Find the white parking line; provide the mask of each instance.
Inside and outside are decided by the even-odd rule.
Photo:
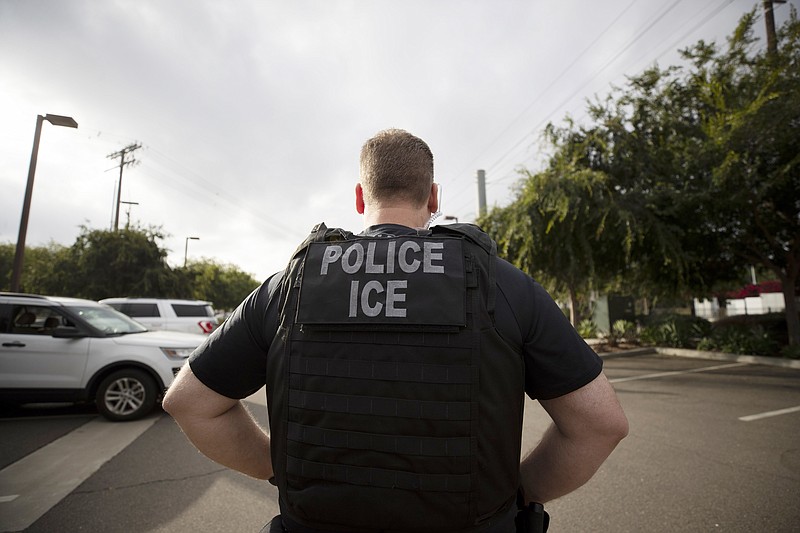
[[[610,379],[610,383],[617,383],[640,380],[651,379],[668,376],[701,372],[743,366],[744,366],[750,363],[730,363],[732,364],[717,365],[706,367],[677,371],[663,372],[623,378]]]
[[[0,531],[4,532],[24,530],[32,524],[108,461],[124,449],[157,421],[163,415],[153,415],[143,420],[121,423],[110,422],[100,418],[96,418],[5,468],[0,471]]]
[[[788,414],[800,411],[800,405],[795,407],[787,408],[773,411],[765,412],[757,414],[740,417],[739,416],[739,420],[743,421],[748,422],[761,419],[766,418]]]

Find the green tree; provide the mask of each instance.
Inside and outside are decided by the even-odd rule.
[[[754,13],[744,17],[731,39],[726,53],[714,55],[699,47],[686,52],[696,65],[692,77],[702,88],[707,111],[703,125],[709,139],[710,148],[718,162],[714,167],[710,187],[718,193],[708,213],[707,236],[717,240],[725,253],[744,264],[760,266],[772,272],[781,282],[785,303],[790,344],[800,344],[800,322],[796,300],[800,267],[800,115],[800,26],[794,9],[790,18],[778,32],[778,49],[776,53],[752,53]]]
[[[69,249],[55,243],[51,243],[46,246],[34,247],[26,247],[20,289],[25,292],[40,294],[65,294],[65,280],[74,270],[69,261]],[[0,244],[0,285],[8,291],[12,272],[16,246],[11,244]]]
[[[166,262],[167,251],[160,248],[157,240],[164,238],[159,230],[152,228],[146,229],[126,227],[118,231],[102,230],[90,230],[84,227],[69,252],[69,259],[74,266],[74,275],[70,277],[65,288],[68,294],[96,300],[113,296],[132,296],[179,297],[190,293],[190,288],[186,279],[170,269]]]
[[[235,307],[251,292],[261,284],[250,275],[244,272],[234,265],[222,265],[212,260],[205,259],[191,262],[181,272],[189,281],[192,297],[213,302],[215,308],[229,310]]]
[[[626,263],[617,273],[629,288],[635,288],[640,295],[653,297],[688,296],[693,293],[703,293],[736,270],[735,264],[721,252],[716,239],[710,239],[704,223],[706,210],[715,200],[715,192],[709,185],[715,161],[709,151],[702,119],[705,112],[698,83],[687,82],[684,70],[678,67],[663,69],[653,67],[630,79],[624,89],[617,89],[603,101],[589,105],[589,114],[593,124],[582,128],[562,130],[556,138],[559,150],[571,152],[577,165],[607,174],[615,208],[624,216],[619,219],[631,229],[623,234],[615,234],[621,252],[624,248]]]
[[[46,246],[26,248],[21,289],[28,293],[80,297],[94,300],[115,296],[182,298],[193,298],[211,301],[219,309],[232,309],[260,284],[253,277],[233,265],[224,265],[208,259],[191,263],[185,268],[171,269],[166,262],[167,251],[158,245],[163,236],[159,229],[127,226],[120,231],[94,230],[83,227],[74,244],[69,247],[52,243]],[[9,243],[0,245],[0,281],[6,290],[10,285],[15,246]]]
[[[723,53],[702,41],[683,53],[689,65],[664,69],[654,67],[630,79],[624,88],[615,90],[607,99],[589,105],[591,125],[578,127],[569,122],[565,128],[547,127],[555,152],[546,171],[536,174],[526,172],[515,203],[481,221],[511,254],[512,261],[530,271],[544,271],[543,278],[556,280],[556,286],[581,288],[609,286],[624,279],[627,286],[642,292],[665,296],[707,295],[715,288],[735,280],[751,264],[773,271],[783,284],[791,343],[800,342],[800,327],[795,300],[800,259],[800,171],[800,29],[795,11],[778,33],[780,49],[773,55],[754,51],[752,33],[754,13],[744,16]],[[580,270],[587,281],[578,280]]]
[[[74,268],[69,248],[52,242],[46,246],[34,247],[26,250],[22,286],[24,291],[39,294],[50,294],[61,295],[66,294],[73,282]]]
[[[13,263],[15,252],[15,245],[8,243],[0,243],[0,289],[9,290],[11,285],[11,276],[13,268]]]
[[[500,253],[515,265],[537,278],[550,291],[557,295],[563,295],[569,303],[570,319],[574,325],[578,324],[589,292],[604,275],[605,271],[611,266],[610,262],[597,260],[604,252],[609,239],[607,233],[619,228],[616,218],[621,214],[613,209],[609,195],[607,177],[602,173],[576,167],[570,162],[556,159],[548,170],[537,174],[522,171],[525,178],[516,201],[507,208],[494,210],[479,222],[497,239]]]

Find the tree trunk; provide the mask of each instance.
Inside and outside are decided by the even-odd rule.
[[[800,317],[798,317],[798,308],[796,294],[797,275],[791,275],[781,276],[782,289],[785,303],[785,309],[787,326],[789,341],[789,345],[800,345]]]
[[[570,286],[568,290],[569,292],[570,321],[573,327],[577,328],[578,325],[577,322],[579,319],[577,309],[578,304],[576,291]]]

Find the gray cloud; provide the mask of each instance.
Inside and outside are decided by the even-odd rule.
[[[144,145],[135,155],[140,164],[124,170],[122,200],[140,203],[129,208],[133,222],[163,227],[172,265],[182,264],[186,236],[200,236],[190,244],[190,255],[235,264],[262,279],[282,266],[309,228],[318,221],[359,229],[361,222],[353,208],[353,187],[357,179],[359,146],[367,137],[386,127],[404,127],[427,140],[435,153],[438,179],[444,185],[444,211],[467,221],[476,215],[474,171],[484,167],[489,174],[489,203],[506,203],[517,167],[540,164],[537,133],[548,120],[559,121],[565,113],[582,114],[583,100],[658,59],[662,64],[676,59],[662,49],[713,8],[724,4],[682,2],[616,60],[615,54],[665,9],[663,2],[616,0],[603,3],[456,0],[395,2],[119,0],[115,1],[2,0],[0,12],[0,241],[15,243],[36,114],[52,113],[74,116],[80,125],[78,131],[44,125],[28,237],[29,245],[73,242],[80,226],[110,227],[117,170],[106,156],[135,141]],[[722,40],[753,3],[737,0],[679,43],[682,47],[701,38]],[[779,23],[789,8],[783,4],[778,11]],[[607,28],[594,47],[585,48]]]

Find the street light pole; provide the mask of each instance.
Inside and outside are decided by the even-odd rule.
[[[187,265],[188,251],[188,241],[191,240],[199,240],[199,237],[186,237],[185,242],[185,250],[184,265],[184,269]]]
[[[21,218],[19,233],[15,252],[10,289],[13,292],[18,292],[20,288],[20,283],[25,249],[25,245],[32,194],[35,172],[38,156],[38,152],[41,132],[43,121],[46,120],[52,124],[58,126],[77,128],[78,124],[72,117],[47,114],[45,116],[37,115],[37,119],[34,139]]]

